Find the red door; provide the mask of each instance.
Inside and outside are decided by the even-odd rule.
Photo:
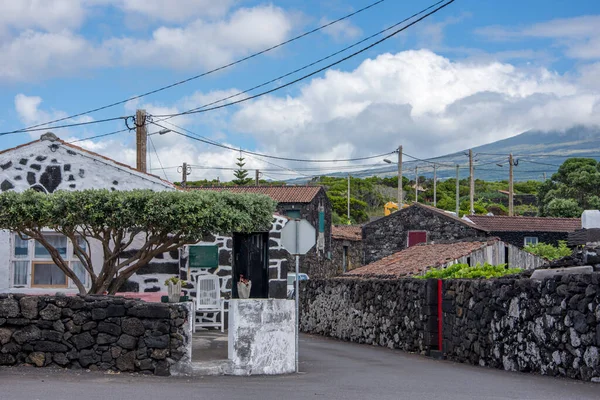
[[[427,232],[425,231],[410,231],[409,230],[408,235],[407,247],[410,247],[416,245],[420,243],[426,243],[427,241]]]

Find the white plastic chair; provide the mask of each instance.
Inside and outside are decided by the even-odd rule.
[[[198,327],[220,327],[222,332],[224,332],[224,302],[221,296],[220,280],[219,276],[213,275],[198,275],[196,279],[196,309],[195,311],[196,317],[200,317],[200,322],[197,322],[194,326],[194,331],[195,333]],[[201,316],[206,313],[220,314],[220,321],[214,322],[203,322]]]

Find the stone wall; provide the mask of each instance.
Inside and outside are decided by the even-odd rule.
[[[327,280],[311,280],[301,282],[300,298],[301,302],[300,321],[300,329],[304,332],[322,335],[353,342],[371,344],[413,352],[426,352],[425,331],[430,319],[426,314],[427,293],[426,281],[413,279],[389,280],[336,278]]]
[[[427,231],[428,241],[452,240],[479,237],[487,237],[486,233],[468,225],[468,224],[449,215],[445,215],[439,211],[435,211],[420,205],[414,205],[367,224],[363,228],[364,264],[369,264],[406,248],[408,232],[412,230]]]
[[[33,365],[38,367],[53,366],[76,369],[132,371],[160,375],[169,375],[174,364],[178,369],[190,358],[191,334],[187,306],[183,304],[173,304],[151,303],[119,297],[98,296],[72,297],[27,296],[18,294],[0,294],[0,365]]]
[[[442,319],[443,355],[449,360],[494,368],[600,382],[600,273],[583,275],[566,274],[540,280],[506,278],[491,280],[443,280],[442,293],[443,315]],[[398,280],[367,280],[340,278],[301,282],[301,329],[305,332],[325,335],[344,340],[372,344],[427,354],[439,349],[437,343],[438,303],[436,290],[429,284],[437,280],[402,279]]]
[[[527,279],[467,280],[444,281],[444,348],[447,358],[457,361],[514,371],[528,372],[586,380],[600,380],[600,362],[598,349],[600,345],[600,274],[577,275],[568,274],[539,281]]]

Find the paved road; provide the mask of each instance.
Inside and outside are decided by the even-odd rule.
[[[198,399],[217,400],[282,399],[286,400],[305,399],[375,399],[379,400],[392,399],[438,399],[443,400],[464,399],[600,399],[600,384],[586,383],[569,380],[514,373],[434,360],[397,351],[363,345],[350,344],[312,336],[301,336],[301,374],[275,377],[210,377],[189,379],[177,378],[162,378],[130,374],[110,375],[101,373],[25,368],[0,368],[0,400],[70,400],[74,399],[95,400],[118,399],[133,400]]]

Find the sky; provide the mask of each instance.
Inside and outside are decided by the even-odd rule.
[[[405,152],[418,157],[434,157],[517,135],[528,130],[564,130],[577,125],[596,126],[600,123],[600,4],[595,0],[505,1],[458,0],[395,36],[331,68],[269,94],[220,109],[175,117],[159,123],[176,131],[152,136],[148,147],[151,172],[171,180],[181,179],[176,166],[186,162],[193,167],[188,180],[205,179],[232,180],[232,171],[218,168],[234,168],[239,152],[193,140],[176,132],[203,138],[231,147],[284,158],[337,160],[366,157],[388,153],[402,145]],[[278,44],[372,4],[376,0],[282,0],[269,2],[244,0],[23,0],[0,2],[0,132],[16,130],[114,103],[203,73]],[[144,109],[153,116],[183,112],[236,94],[257,85],[274,80],[252,94],[279,87],[327,64],[321,63],[283,79],[274,79],[373,35],[432,5],[436,0],[385,0],[354,16],[254,58],[172,88],[96,112],[69,119],[62,123],[90,122],[135,114],[135,109]],[[135,165],[135,133],[127,131],[90,140],[80,140],[126,128],[122,119],[63,129],[49,129],[60,138],[130,165]],[[245,154],[246,168],[262,170],[264,179],[288,179],[338,169],[342,170],[383,163],[383,157],[363,161],[326,163],[288,161]],[[35,140],[45,131],[0,135],[0,150]],[[382,38],[381,34],[327,61],[331,63]],[[151,135],[162,127],[149,125]],[[244,94],[218,104],[246,98]]]

